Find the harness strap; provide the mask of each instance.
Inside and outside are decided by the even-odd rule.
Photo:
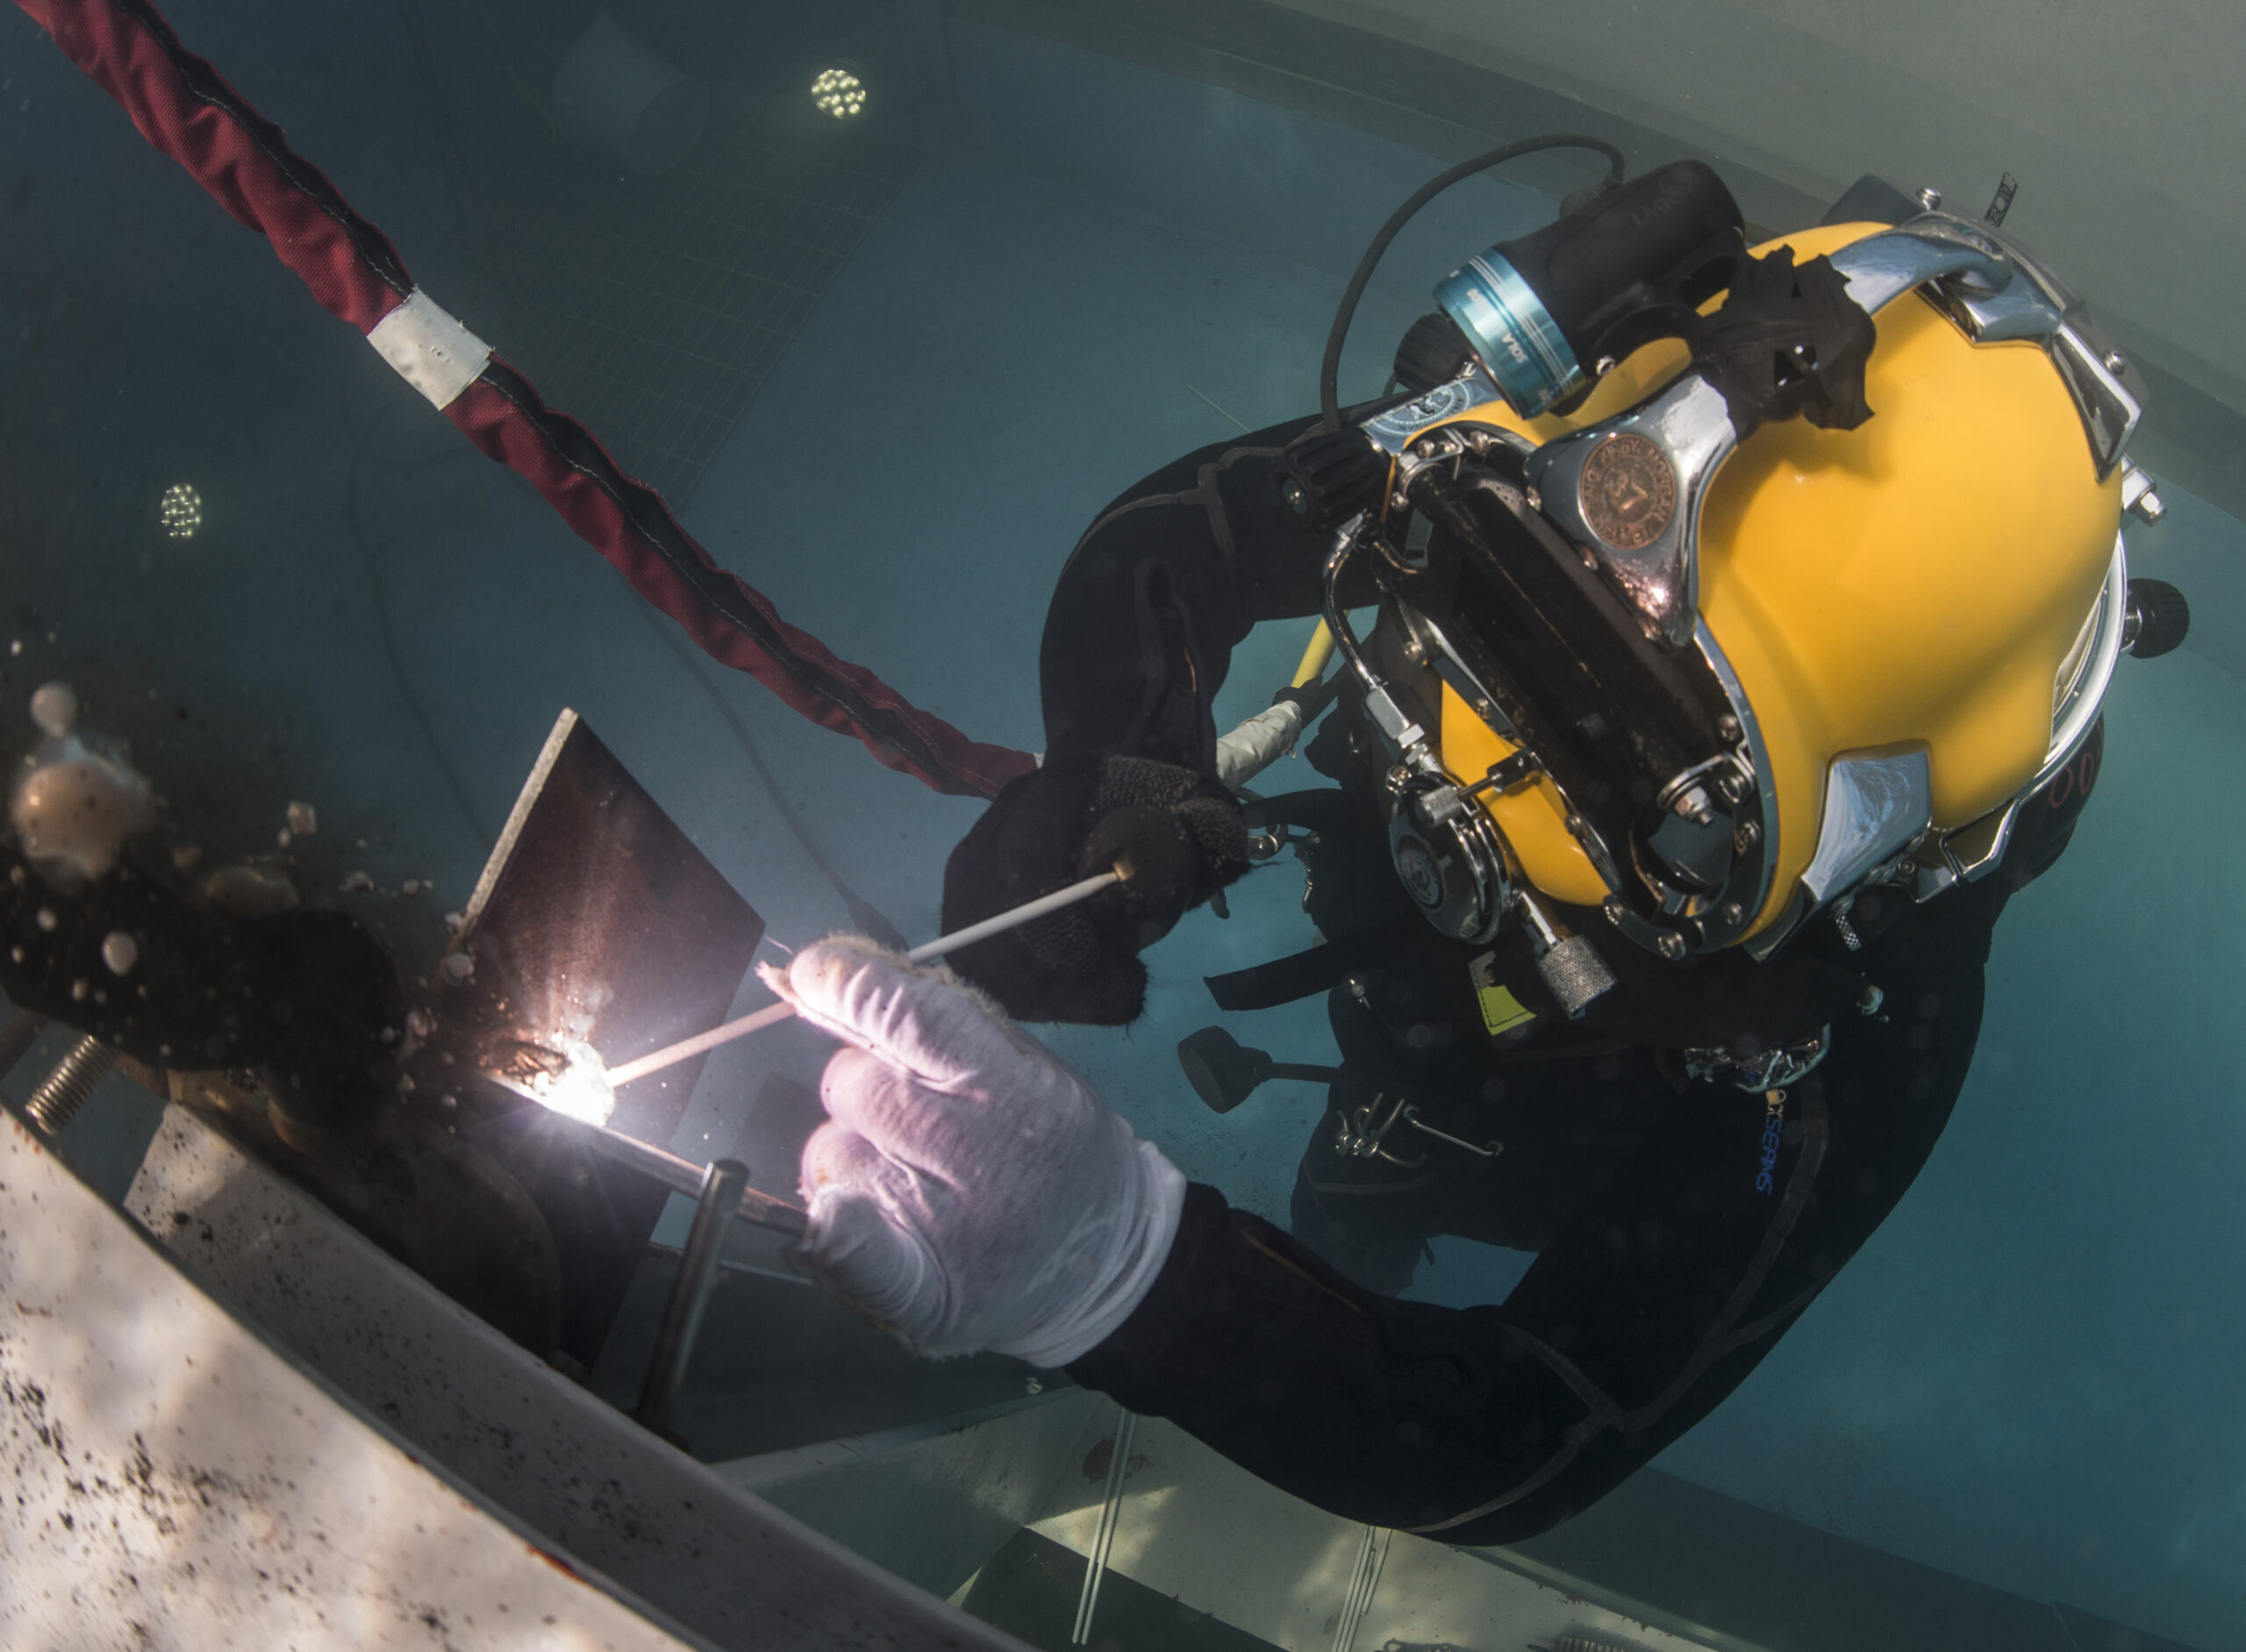
[[[1338,985],[1352,972],[1391,956],[1426,926],[1416,915],[1410,915],[1264,963],[1204,980],[1219,1008],[1229,1012],[1266,1009],[1298,1000]]]

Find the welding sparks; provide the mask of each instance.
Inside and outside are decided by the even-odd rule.
[[[542,1071],[532,1076],[523,1088],[544,1106],[569,1118],[597,1126],[605,1126],[615,1110],[616,1098],[602,1058],[590,1044],[577,1039],[564,1039],[557,1048],[567,1062],[559,1071]]]

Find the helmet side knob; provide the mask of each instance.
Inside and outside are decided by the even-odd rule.
[[[2141,576],[2128,579],[2128,604],[2123,623],[2123,642],[2134,657],[2149,660],[2171,652],[2186,639],[2191,623],[2190,607],[2181,590],[2165,581]]]

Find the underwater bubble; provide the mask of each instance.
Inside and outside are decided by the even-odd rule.
[[[293,800],[288,805],[286,812],[287,829],[296,835],[307,837],[317,834],[318,819],[315,807],[309,804]]]
[[[300,904],[299,894],[287,876],[274,869],[239,863],[214,869],[196,884],[195,897],[205,907],[225,917],[243,919],[275,916],[296,909]]]
[[[53,933],[58,927],[59,919],[52,909],[42,907],[36,913],[35,920],[39,928],[43,932]]]
[[[375,890],[376,884],[370,875],[363,870],[353,870],[345,876],[340,886],[343,893],[360,893],[369,892]]]
[[[83,1002],[89,995],[89,983],[82,977],[73,982],[70,990],[70,996],[74,1001]]]
[[[58,738],[69,733],[78,719],[78,704],[75,692],[68,683],[57,681],[46,683],[34,691],[31,698],[30,710],[33,720],[45,734]]]
[[[154,823],[155,797],[148,783],[105,744],[73,732],[49,738],[31,755],[10,800],[11,819],[28,858],[41,869],[67,882],[93,881],[105,875],[115,864],[125,840]]]
[[[175,870],[182,875],[191,872],[202,859],[202,850],[198,845],[182,845],[173,847],[170,859]]]
[[[110,932],[102,943],[101,955],[105,966],[114,974],[121,977],[130,974],[139,961],[138,941],[129,933],[120,930]]]
[[[435,1029],[435,1019],[425,1010],[416,1006],[408,1012],[405,1020],[405,1031],[415,1040],[426,1040]]]
[[[401,893],[409,897],[418,895],[422,887],[419,880],[410,878],[404,882],[401,887]]]
[[[454,983],[462,983],[472,978],[475,971],[475,963],[471,955],[462,951],[447,955],[442,961],[440,968],[445,978]]]

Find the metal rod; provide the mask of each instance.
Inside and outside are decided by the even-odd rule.
[[[26,1114],[50,1135],[59,1134],[116,1062],[116,1052],[95,1037],[82,1036],[69,1048],[24,1104]]]
[[[912,949],[905,955],[914,962],[928,961],[1076,904],[1128,877],[1127,869],[1116,867]],[[791,1017],[794,1005],[783,1001],[608,1069],[607,1079],[613,1089]]]
[[[638,1421],[654,1432],[666,1433],[715,1284],[726,1234],[740,1209],[749,1171],[739,1160],[719,1159],[704,1170],[697,1205],[661,1325],[636,1412]]]
[[[699,1198],[705,1187],[708,1167],[613,1130],[557,1114],[552,1116],[584,1133],[589,1146],[603,1155],[647,1175],[676,1192]],[[740,1188],[736,1214],[740,1219],[799,1239],[806,1232],[807,1216],[803,1210],[773,1195],[744,1185]]]
[[[1102,1579],[1107,1566],[1118,1521],[1135,1421],[1134,1413],[1119,1406],[1119,1420],[1112,1453],[1101,1514],[1090,1555],[1070,1644],[1088,1646]]]
[[[28,1009],[17,1009],[0,1033],[0,1078],[4,1078],[23,1058],[49,1022],[47,1015]]]
[[[1332,1652],[1353,1652],[1355,1639],[1372,1603],[1384,1561],[1391,1533],[1385,1528],[1368,1526],[1362,1540],[1355,1566],[1338,1623]]]

